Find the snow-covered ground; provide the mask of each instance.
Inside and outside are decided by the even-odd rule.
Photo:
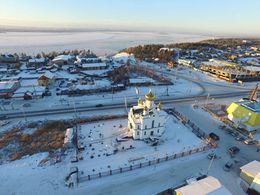
[[[174,119],[171,115],[167,122],[165,132],[161,138],[158,146],[151,147],[151,143],[146,143],[143,141],[130,139],[127,141],[117,143],[116,138],[127,133],[127,119],[106,121],[83,125],[81,126],[80,135],[81,139],[80,140],[86,147],[82,154],[84,160],[78,163],[79,170],[84,171],[84,175],[93,174],[112,169],[119,169],[117,168],[133,165],[168,156],[195,148],[201,147],[205,145],[200,139],[195,136],[191,131]],[[117,154],[113,154],[114,150],[118,150]],[[105,155],[109,153],[109,157]]]
[[[142,44],[157,43],[165,43],[188,42],[193,42],[203,40],[208,38],[207,36],[192,34],[165,33],[147,32],[119,32],[94,31],[90,32],[12,32],[0,33],[0,53],[19,53],[23,52],[29,54],[36,54],[41,52],[60,51],[70,49],[89,49],[99,55],[109,54],[114,53],[125,48]]]
[[[68,173],[71,167],[77,166],[83,175],[90,174],[108,169],[108,164],[111,169],[151,160],[168,155],[181,152],[185,150],[204,145],[201,140],[194,135],[191,131],[177,121],[171,116],[169,116],[165,133],[161,138],[162,140],[158,146],[154,147],[141,141],[130,140],[122,143],[122,144],[116,147],[120,150],[116,154],[108,156],[103,154],[108,152],[108,148],[114,147],[112,143],[118,135],[120,135],[124,130],[127,120],[125,119],[96,122],[98,123],[83,124],[80,128],[80,133],[81,141],[86,144],[86,149],[81,154],[84,159],[76,163],[70,163],[70,158],[71,152],[68,152],[67,156],[59,163],[52,165],[46,165],[40,168],[38,164],[42,159],[46,157],[47,153],[41,153],[30,156],[27,156],[22,159],[6,164],[0,165],[0,180],[0,194],[75,194],[87,192],[88,181],[80,185],[79,188],[69,189],[65,186],[64,180]],[[121,174],[126,176],[130,175],[141,176],[138,172],[135,171],[132,173]],[[156,167],[160,165],[156,165],[151,169],[155,170],[151,172],[158,171]],[[195,159],[201,155],[195,154],[191,159]],[[125,150],[132,144],[133,149]],[[101,132],[102,141],[99,141]],[[176,161],[181,163],[182,160],[178,159]],[[90,154],[94,156],[94,158],[90,158]],[[183,160],[187,162],[187,156]],[[93,183],[95,187],[98,182]],[[156,190],[161,189],[160,185]],[[127,180],[134,177],[130,176]],[[106,182],[109,181],[105,178],[104,178]],[[125,149],[121,149],[124,145]],[[149,170],[150,168],[142,168]],[[144,173],[142,169],[140,173]],[[91,147],[88,145],[92,143]],[[99,180],[102,182],[103,178]],[[111,176],[112,178],[117,176]]]
[[[7,101],[11,103],[8,105],[2,105],[2,110],[8,111],[17,110],[25,111],[45,109],[56,108],[80,106],[94,106],[97,104],[109,104],[122,103],[126,101],[131,101],[136,100],[140,97],[143,98],[150,88],[156,96],[157,100],[167,97],[167,89],[168,91],[168,95],[172,97],[180,97],[199,94],[201,92],[201,88],[195,84],[191,82],[181,79],[177,79],[173,77],[173,81],[174,85],[167,86],[163,85],[164,86],[159,86],[137,87],[140,94],[136,94],[136,87],[127,87],[127,89],[113,94],[112,93],[100,93],[93,95],[87,95],[72,97],[57,95],[54,87],[52,90],[52,96],[42,98],[38,99],[35,99],[28,101],[21,99],[12,99]],[[24,103],[28,103],[31,105],[28,107],[23,107]]]

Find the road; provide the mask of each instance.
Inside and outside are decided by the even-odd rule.
[[[202,101],[208,99],[208,94],[210,94],[210,98],[219,99],[234,97],[247,97],[251,89],[246,89],[241,87],[229,85],[229,86],[217,83],[218,82],[210,82],[206,80],[201,81],[199,77],[193,78],[193,76],[188,74],[189,75],[182,75],[175,71],[168,71],[164,69],[148,66],[145,67],[151,68],[155,68],[158,73],[163,74],[174,80],[177,77],[193,83],[197,85],[197,86],[201,88],[201,92],[196,95],[187,95],[183,97],[176,97],[166,96],[156,100],[161,102],[165,105],[168,104],[189,103],[187,102]],[[27,118],[40,116],[61,115],[59,114],[80,113],[90,111],[100,111],[117,109],[119,108],[124,109],[125,103],[123,99],[120,102],[120,100],[116,103],[107,103],[99,107],[87,105],[75,105],[71,107],[56,108],[48,109],[43,109],[39,110],[35,109],[26,110],[24,109],[21,111],[2,111],[0,115],[0,119],[6,119],[4,120],[14,119]],[[136,104],[137,98],[133,97],[132,99],[127,99],[128,107]]]
[[[24,110],[25,111],[13,112],[3,112],[0,114],[0,118],[5,119],[15,119],[22,118],[26,117],[27,118],[39,116],[53,115],[62,114],[86,112],[86,111],[111,110],[121,108],[123,109],[125,107],[125,103],[123,102],[118,102],[120,103],[105,104],[101,106],[98,107],[94,106],[79,106],[71,107],[57,108],[41,110],[33,110],[28,112]],[[208,95],[198,95],[200,96],[182,97],[178,98],[168,97],[167,96],[163,98],[156,100],[161,102],[165,105],[170,104],[187,103],[191,103],[195,101],[205,101],[208,97]],[[210,95],[210,98],[219,99],[225,99],[225,98],[246,96],[250,92],[247,90],[243,90],[245,91],[242,91],[227,93],[214,94]],[[137,99],[135,98],[129,101],[128,102],[128,107],[132,105],[136,104]]]

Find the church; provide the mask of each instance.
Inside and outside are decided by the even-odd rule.
[[[160,102],[157,106],[155,106],[154,101],[155,101],[155,97],[151,90],[145,95],[145,101],[144,103],[140,97],[137,105],[132,107],[129,112],[128,115],[128,127],[134,139],[139,139],[141,140],[149,138],[159,137],[164,133],[165,129],[166,114],[165,112],[161,110],[161,106]]]

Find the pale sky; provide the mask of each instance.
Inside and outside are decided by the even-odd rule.
[[[260,0],[0,0],[0,25],[41,27],[53,27],[62,28],[66,27],[81,28],[102,28],[138,30],[152,30],[164,32],[170,31],[181,32],[198,32],[214,34],[225,33],[223,34],[260,36]]]

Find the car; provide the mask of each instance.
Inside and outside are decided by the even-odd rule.
[[[27,103],[23,104],[23,107],[30,107],[32,105],[30,103]]]
[[[237,137],[239,134],[237,132],[233,132],[230,134],[234,137]]]
[[[6,115],[2,115],[1,117],[0,115],[0,120],[8,119],[7,118],[7,116]]]
[[[214,159],[218,158],[217,157],[215,153],[211,153],[207,155],[207,158],[211,160]]]
[[[234,138],[236,139],[234,140],[239,141],[244,141],[244,138],[240,136],[238,136]]]
[[[249,145],[253,145],[254,143],[254,141],[246,139],[245,141],[244,139],[244,144]]]
[[[234,146],[233,146],[228,149],[228,150],[231,155],[233,155],[237,154],[240,150],[238,147]]]
[[[224,165],[223,169],[226,171],[231,171],[229,170],[233,167],[233,163],[232,162],[228,162]]]
[[[226,129],[226,126],[224,125],[219,125],[219,129]]]
[[[209,134],[209,137],[215,141],[218,141],[219,140],[219,136],[212,132]]]
[[[103,107],[103,104],[97,104],[96,107]]]

